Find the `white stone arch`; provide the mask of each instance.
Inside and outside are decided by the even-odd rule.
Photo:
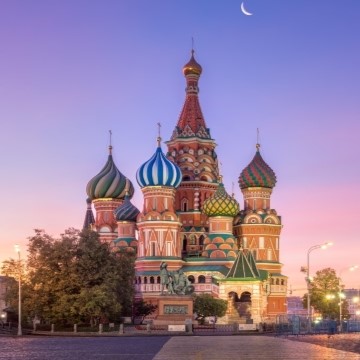
[[[260,224],[262,223],[262,219],[260,215],[253,213],[246,215],[244,219],[244,223],[247,224]]]
[[[267,215],[264,219],[264,223],[267,224],[272,224],[279,225],[280,223],[280,221],[278,217],[274,215]]]

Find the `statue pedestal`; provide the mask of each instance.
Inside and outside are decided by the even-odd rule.
[[[158,299],[158,315],[154,321],[154,324],[158,325],[169,324],[184,324],[186,320],[193,320],[193,300],[192,296],[184,295],[161,295]]]

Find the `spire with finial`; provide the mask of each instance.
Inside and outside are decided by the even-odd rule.
[[[109,155],[112,155],[112,132],[113,131],[109,130]]]
[[[259,153],[260,149],[260,145],[259,136],[260,138],[259,133],[259,128],[257,128],[257,139],[256,148]]]
[[[161,134],[161,124],[159,121],[157,124],[158,128],[158,132],[157,143],[158,147],[161,147],[161,139],[162,141]]]

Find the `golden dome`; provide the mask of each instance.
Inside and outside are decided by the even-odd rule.
[[[200,76],[202,72],[202,68],[200,64],[197,63],[194,57],[194,50],[192,50],[192,53],[190,61],[183,67],[183,73],[185,76],[189,74],[194,74]]]

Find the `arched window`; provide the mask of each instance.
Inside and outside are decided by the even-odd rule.
[[[147,284],[147,277],[144,277],[144,284]]]
[[[152,275],[150,278],[150,284],[154,284],[155,283],[154,278]]]
[[[141,282],[141,277],[138,277],[138,284],[141,284],[142,280]]]
[[[189,282],[193,284],[195,281],[195,279],[193,275],[189,275],[188,278],[188,280],[191,281]]]
[[[276,285],[279,285],[279,279],[277,277],[276,281]]]
[[[181,211],[183,212],[187,212],[188,210],[188,200],[185,198],[184,198],[181,203]]]
[[[161,280],[160,276],[158,276],[157,279],[157,284],[160,284]]]
[[[191,181],[190,176],[186,175],[184,177],[183,175],[182,181],[190,181],[190,179]]]
[[[272,277],[270,281],[271,285],[274,285],[274,279]]]
[[[284,279],[281,279],[281,285],[284,285]]]
[[[198,277],[198,283],[205,283],[205,276],[201,275]]]
[[[202,234],[199,238],[199,242],[200,248],[201,250],[203,248],[205,236],[203,235]]]

